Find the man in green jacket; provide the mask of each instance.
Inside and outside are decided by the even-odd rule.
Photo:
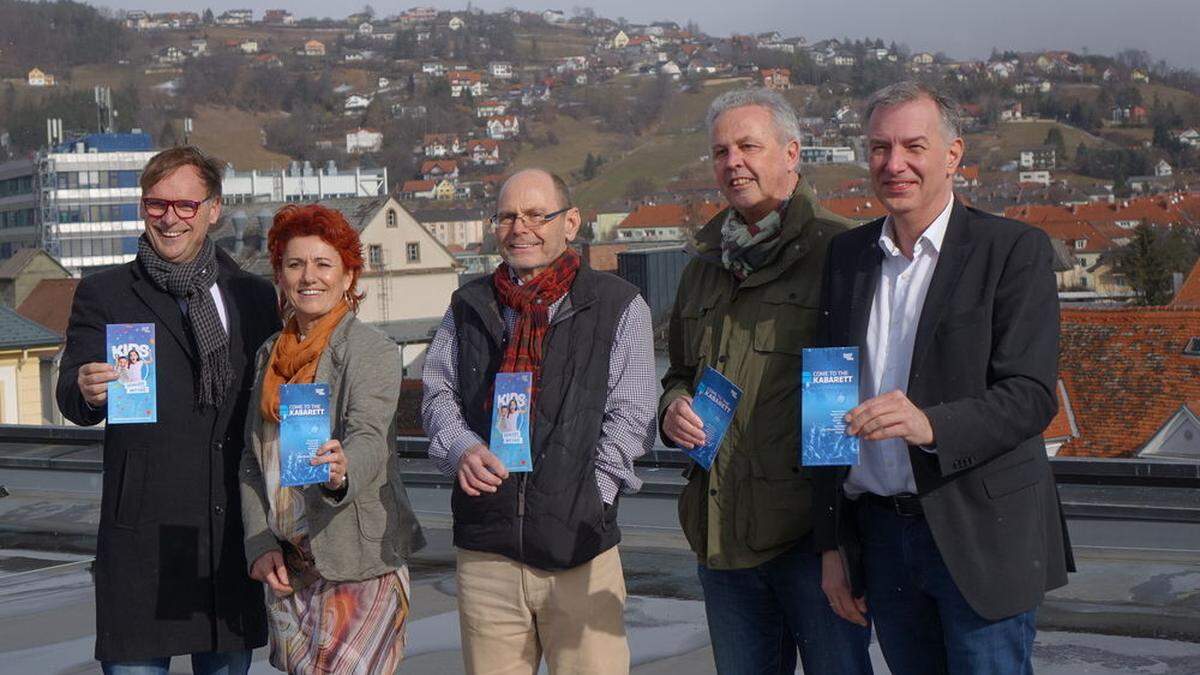
[[[692,397],[706,366],[716,369],[744,392],[710,470],[692,463],[679,507],[682,527],[698,560],[716,666],[721,674],[793,672],[798,648],[805,673],[870,673],[869,629],[838,619],[820,589],[821,561],[811,542],[810,475],[798,462],[799,391],[802,348],[815,344],[820,285],[828,241],[851,224],[822,208],[797,172],[801,130],[791,105],[777,92],[758,89],[726,92],[712,103],[708,115],[714,177],[730,205],[696,233],[691,259],[682,276],[670,323],[669,344],[670,367],[664,378],[660,412],[662,436],[667,444],[687,449],[704,444],[703,423],[692,409]]]

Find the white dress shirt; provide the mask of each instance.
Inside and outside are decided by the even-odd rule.
[[[916,333],[926,296],[939,256],[954,201],[952,196],[947,205],[917,240],[914,246],[912,260],[905,256],[897,245],[891,215],[885,220],[878,243],[884,254],[870,312],[861,388],[862,401],[896,390],[906,393]],[[878,441],[861,440],[859,464],[851,468],[844,491],[851,499],[865,492],[885,496],[917,492],[906,442],[899,437]]]

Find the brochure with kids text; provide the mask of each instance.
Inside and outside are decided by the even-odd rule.
[[[859,438],[845,434],[846,427],[844,415],[859,404],[859,351],[857,347],[836,347],[832,348],[807,348],[803,350],[801,412],[801,465],[811,466],[858,465]]]
[[[157,421],[155,324],[151,323],[137,324],[106,324],[106,353],[108,363],[116,369],[117,379],[107,385],[107,424],[153,423]]]
[[[530,431],[530,412],[532,381],[532,373],[528,372],[497,373],[495,380],[492,423],[489,448],[500,460],[509,472],[529,472],[533,470]]]
[[[323,383],[307,384],[283,384],[280,388],[280,426],[279,430],[280,452],[280,486],[298,486],[327,482],[329,478],[329,464],[311,465],[310,460],[315,456],[318,449],[330,439],[329,386]]]
[[[692,405],[693,410],[704,423],[705,444],[687,451],[690,457],[706,470],[710,469],[742,396],[742,390],[716,370],[707,366],[695,392]]]

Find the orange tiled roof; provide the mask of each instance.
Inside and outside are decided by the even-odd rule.
[[[1058,404],[1058,410],[1051,422],[1043,433],[1044,438],[1049,439],[1066,439],[1074,436],[1070,421],[1069,402],[1065,395],[1060,380],[1060,386],[1057,387],[1056,396]]]
[[[703,225],[723,209],[720,204],[709,202],[702,202],[698,204],[684,204],[676,203],[639,206],[624,219],[617,227],[622,228],[677,227],[686,227],[690,225]]]
[[[833,198],[821,200],[822,205],[829,210],[843,217],[858,220],[872,220],[887,215],[886,209],[874,197],[845,197],[843,198]]]
[[[451,173],[457,170],[457,162],[454,160],[427,160],[422,163],[420,173],[427,174],[431,172],[435,169],[439,169],[443,173]]]
[[[1200,307],[1200,260],[1197,260],[1191,271],[1180,288],[1173,301],[1174,306]]]
[[[1183,351],[1189,340],[1200,335],[1200,308],[1062,309],[1060,375],[1066,387],[1080,436],[1067,442],[1058,454],[1065,456],[1120,457],[1134,454],[1186,403],[1200,400],[1200,357],[1184,356]]]
[[[969,181],[978,181],[980,176],[980,168],[978,164],[968,166],[964,165],[959,167],[958,173],[963,176],[963,178]]]
[[[433,189],[436,185],[436,181],[426,180],[409,180],[404,182],[401,188],[401,192],[426,192]]]

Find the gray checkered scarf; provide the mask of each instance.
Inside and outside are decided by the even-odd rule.
[[[156,287],[177,299],[187,300],[188,316],[200,355],[199,375],[196,379],[196,399],[201,406],[221,407],[232,378],[229,350],[229,337],[222,323],[214,300],[209,289],[216,281],[218,275],[215,244],[207,236],[201,249],[193,260],[183,263],[173,263],[163,260],[154,249],[145,234],[139,237],[137,258]]]

